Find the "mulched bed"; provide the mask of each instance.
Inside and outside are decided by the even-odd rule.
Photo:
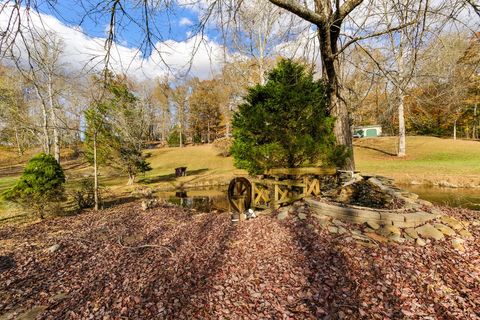
[[[229,214],[196,214],[179,208],[161,207],[144,212],[140,210],[140,203],[129,203],[99,213],[89,212],[77,216],[53,219],[26,226],[5,226],[0,229],[0,255],[3,261],[0,270],[0,314],[15,319],[20,313],[30,311],[30,316],[42,319],[421,319],[480,319],[480,231],[478,227],[470,227],[475,239],[466,241],[466,253],[455,252],[450,243],[438,242],[422,247],[385,244],[369,247],[359,244],[346,235],[334,236],[318,228],[313,220],[279,221],[274,217],[262,217],[232,226]],[[475,213],[463,210],[454,212],[450,214],[467,218]],[[60,248],[52,253],[45,249],[59,243]]]

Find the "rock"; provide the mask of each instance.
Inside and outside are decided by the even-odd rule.
[[[342,188],[339,192],[337,198],[336,196],[335,200],[342,203],[349,203],[352,198],[353,194],[355,193],[355,189],[353,185],[349,185],[342,187]]]
[[[320,221],[329,221],[330,219],[330,217],[328,216],[316,214],[314,214],[313,217]]]
[[[290,214],[295,214],[297,211],[297,207],[293,206],[289,206],[291,207],[284,207],[286,211]]]
[[[385,237],[387,237],[393,234],[401,235],[401,231],[398,227],[391,225],[387,225],[377,230],[377,233]]]
[[[451,236],[456,235],[455,231],[451,228],[443,224],[439,223],[435,223],[434,226],[436,228],[442,232],[443,234],[447,236]]]
[[[158,203],[158,200],[155,198],[151,199],[146,199],[142,200],[142,204],[141,204],[143,212],[144,211],[157,207]]]
[[[456,184],[448,182],[450,181],[443,180],[438,183],[439,188],[440,187],[453,188],[457,188],[460,187]]]
[[[398,243],[404,243],[406,241],[405,238],[401,237],[401,235],[393,233],[387,238],[391,241]]]
[[[431,207],[434,205],[430,202],[422,199],[417,199],[416,202],[420,205],[427,207]]]
[[[455,238],[453,239],[452,240],[452,244],[453,248],[461,252],[464,252],[465,250],[464,245],[463,247],[464,240],[460,238]]]
[[[445,224],[449,226],[453,229],[456,230],[460,230],[464,228],[464,227],[461,221],[457,220],[456,218],[444,215],[443,214],[440,218],[441,221]]]
[[[463,229],[458,232],[463,238],[470,239],[474,237],[472,235],[468,230],[464,229]]]
[[[376,230],[380,228],[380,225],[377,223],[373,221],[368,221],[367,220],[366,225],[369,227],[374,230]]]
[[[480,226],[480,220],[475,220],[473,221],[472,222],[472,226],[476,226],[476,227]]]
[[[416,243],[418,246],[422,246],[422,247],[426,245],[426,243],[422,238],[418,238],[416,239]]]
[[[299,212],[298,217],[300,220],[305,220],[307,217],[305,213],[300,213]]]
[[[346,225],[345,223],[337,219],[335,219],[331,222],[336,226],[338,226],[345,227]]]
[[[382,236],[376,233],[365,233],[365,237],[366,236],[371,239],[377,242],[385,243],[388,242],[388,238]]]
[[[415,239],[411,237],[407,234],[405,234],[404,237],[407,243],[408,242],[414,242],[415,240]]]
[[[444,234],[440,231],[431,225],[431,224],[428,223],[424,225],[416,228],[415,229],[419,235],[425,238],[430,239],[439,240],[443,240],[444,238]]]
[[[60,249],[61,246],[58,244],[54,244],[56,245],[53,245],[47,249],[46,250],[47,252],[52,253]]]
[[[323,216],[322,219],[318,219],[318,224],[323,228],[325,228],[331,225],[330,221],[328,220],[330,219],[323,219]],[[314,215],[314,217],[318,218],[319,217]]]
[[[409,237],[413,239],[417,239],[418,238],[418,234],[417,231],[413,228],[408,228],[404,229],[404,231]]]
[[[362,232],[359,230],[351,230],[351,233],[355,235],[362,235]]]
[[[418,199],[418,195],[414,193],[408,192],[403,192],[399,193],[404,197],[412,200],[416,200]]]
[[[375,177],[372,177],[367,180],[370,184],[371,184],[376,186],[382,190],[382,191],[386,191],[390,189],[384,185],[380,180]]]
[[[389,236],[391,232],[385,228],[383,227],[381,228],[377,230],[376,229],[376,233],[382,236],[387,237]]]
[[[280,211],[277,216],[277,219],[280,220],[285,220],[288,216],[288,211],[286,210],[282,210],[284,211]]]
[[[337,234],[338,232],[338,227],[333,226],[329,226],[328,229],[329,232],[333,234]]]
[[[298,214],[299,213],[306,213],[308,212],[307,208],[306,208],[303,206],[299,207],[297,209]]]
[[[440,217],[444,216],[444,215],[443,211],[440,210],[436,208],[430,208],[429,212],[430,210],[430,214],[431,213]]]
[[[384,227],[389,231],[394,234],[401,235],[401,230],[396,226],[392,225],[388,225]]]
[[[371,228],[368,227],[364,229],[365,234],[366,232],[373,233],[375,232],[375,230]]]
[[[307,229],[312,230],[316,227],[315,226],[311,224],[309,224],[305,227],[307,227]]]
[[[348,232],[349,231],[345,228],[341,226],[338,226],[338,234],[344,234]]]

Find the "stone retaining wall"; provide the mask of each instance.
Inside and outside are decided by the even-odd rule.
[[[337,206],[311,199],[305,199],[306,202],[315,213],[322,216],[329,216],[343,221],[360,224],[369,222],[373,222],[382,225],[393,225],[401,228],[416,227],[424,224],[429,221],[439,218],[442,214],[435,214],[422,211],[414,212],[406,212],[402,210],[393,210],[389,212],[385,210],[379,211],[364,209],[359,209],[348,207],[343,207]]]

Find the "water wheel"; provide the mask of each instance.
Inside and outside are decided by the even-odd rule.
[[[250,208],[251,202],[251,193],[252,189],[251,184],[248,179],[242,177],[238,177],[231,180],[228,189],[228,200],[234,211],[241,213]]]

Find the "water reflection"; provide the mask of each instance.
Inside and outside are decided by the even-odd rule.
[[[227,197],[227,191],[225,187],[216,188],[202,189],[194,189],[178,190],[170,192],[166,192],[156,193],[157,197],[175,205],[190,209],[194,209],[199,212],[209,212],[218,211],[222,212],[229,211],[229,205]],[[446,188],[410,185],[400,187],[411,192],[418,194],[420,198],[431,202],[435,204],[450,206],[455,207],[467,208],[480,211],[480,189],[458,188]]]
[[[432,186],[419,186],[410,185],[406,186],[402,186],[402,188],[414,193],[418,194],[420,198],[431,202],[435,204],[444,205],[454,207],[466,208],[476,210],[480,210],[480,189],[466,188],[444,188]]]
[[[199,212],[211,212],[218,211],[222,212],[230,210],[228,202],[226,189],[222,188],[215,188],[211,189],[196,189],[178,190],[171,192],[165,192],[157,193],[156,196],[161,199],[168,202],[184,208],[193,209]]]

